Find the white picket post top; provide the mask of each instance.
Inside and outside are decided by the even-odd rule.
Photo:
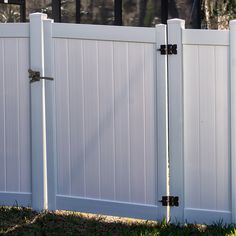
[[[231,102],[230,101],[231,107],[231,178],[232,204],[232,222],[236,224],[236,20],[232,20],[234,21],[230,21],[230,72]]]
[[[45,104],[45,81],[42,80],[37,82],[31,83],[31,139],[32,149],[31,147],[32,155],[31,153],[32,161],[32,208],[39,211],[47,208],[47,167],[46,162],[47,158],[46,141],[46,127]],[[43,20],[47,19],[47,15],[39,13],[35,13],[30,15],[30,56],[31,66],[30,64],[32,70],[40,71],[42,77],[44,75],[44,55]]]

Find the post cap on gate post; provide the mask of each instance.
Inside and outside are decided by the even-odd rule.
[[[47,14],[38,12],[34,13],[31,13],[29,16],[30,21],[32,19],[39,18],[41,20],[46,20],[47,18]]]
[[[172,24],[176,24],[181,25],[181,28],[184,28],[185,26],[185,20],[177,18],[172,18],[174,19],[169,19],[167,22],[168,25]]]
[[[34,13],[33,13],[29,15],[29,19],[31,23],[36,24],[38,24],[35,22],[40,22],[47,19],[47,14],[42,13],[38,12]],[[34,22],[36,23],[33,23]]]

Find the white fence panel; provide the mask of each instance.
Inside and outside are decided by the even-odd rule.
[[[187,218],[191,217],[191,221],[196,220],[196,214],[203,218],[198,211],[206,212],[210,210],[215,211],[214,216],[209,216],[212,218],[228,218],[230,221],[230,212],[231,208],[230,199],[230,151],[229,112],[229,51],[227,46],[218,46],[186,45],[184,48],[184,106],[184,140],[185,172],[185,203]],[[195,55],[194,61],[192,55]],[[219,215],[215,214],[219,211]]]
[[[16,204],[25,205],[31,205],[31,165],[30,142],[30,102],[28,73],[29,63],[29,24],[0,24],[0,164],[0,205],[12,205]]]
[[[156,184],[149,190],[146,185],[150,182],[156,183],[155,167],[155,115],[155,100],[154,49],[154,45],[98,41],[55,39],[55,63],[56,105],[57,129],[58,177],[58,193],[62,195],[75,195],[93,198],[100,198],[112,200],[121,200],[129,202],[146,203],[154,204]],[[146,172],[153,172],[151,176]]]
[[[182,29],[183,55],[183,78],[182,82],[183,86],[183,110],[179,112],[179,116],[183,116],[183,165],[184,173],[183,177],[176,180],[171,176],[171,189],[177,182],[182,184],[184,198],[181,204],[183,208],[183,219],[189,222],[206,223],[212,223],[221,220],[228,223],[231,223],[231,176],[230,135],[230,82],[229,31],[220,31],[188,30]],[[177,125],[172,116],[169,118]],[[178,158],[174,161],[178,162]],[[176,208],[176,211],[181,210]]]
[[[54,102],[56,130],[57,192],[57,209],[67,209],[119,215],[157,219],[164,212],[158,209],[157,144],[157,110],[156,33],[156,29],[144,29],[146,35],[141,28],[130,28],[97,26],[89,26],[58,24],[53,24],[52,28],[53,42],[53,75],[55,79]],[[165,78],[163,78],[162,94],[165,95]],[[166,120],[162,119],[162,126],[166,127]],[[163,174],[166,167],[167,162],[163,162]],[[166,117],[166,110],[163,106],[163,116]],[[165,40],[164,25],[162,32]],[[115,38],[112,33],[116,29]],[[71,26],[74,30],[72,35]],[[164,180],[166,175],[162,176]]]

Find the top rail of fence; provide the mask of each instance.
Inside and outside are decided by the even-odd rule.
[[[29,27],[29,23],[1,23],[0,26],[0,38],[29,38],[30,32]]]
[[[95,40],[114,41],[137,42],[148,43],[156,43],[156,33],[155,28],[139,27],[112,26],[95,25],[79,24],[54,23],[52,29],[52,36],[55,38],[60,38],[83,39]]]
[[[184,29],[182,33],[182,43],[185,45],[203,45],[222,46],[229,46],[229,30],[204,30],[188,29]]]

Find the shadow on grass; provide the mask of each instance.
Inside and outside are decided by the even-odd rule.
[[[142,236],[147,235],[153,235],[184,236],[190,235],[194,236],[199,235],[228,235],[226,236],[236,235],[236,229],[232,226],[226,226],[221,223],[210,226],[192,225],[183,225],[185,226],[168,224],[164,222],[161,223],[127,219],[121,219],[114,217],[108,217],[61,211],[53,213],[51,212],[47,212],[37,213],[28,208],[12,207],[0,207],[0,235],[51,235],[105,235],[110,235],[114,236],[127,235],[138,235]]]

